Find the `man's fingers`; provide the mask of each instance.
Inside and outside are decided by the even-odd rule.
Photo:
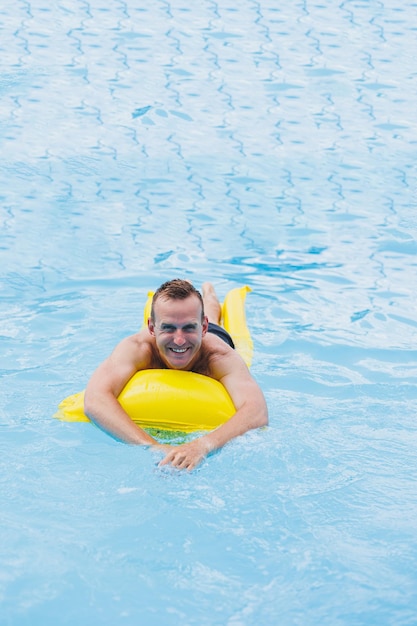
[[[166,456],[160,461],[159,466],[164,466],[169,464],[178,469],[186,469],[189,471],[193,470],[206,455],[193,443],[192,445],[186,444],[176,447],[165,448]]]
[[[180,455],[176,450],[171,450],[159,464],[160,465],[165,465],[169,463],[173,464],[174,466],[178,466],[180,460],[185,458],[183,454]]]
[[[195,462],[191,459],[187,458],[187,456],[183,454],[177,454],[174,452],[170,452],[158,465],[163,466],[169,464],[179,469],[191,469],[195,466]]]

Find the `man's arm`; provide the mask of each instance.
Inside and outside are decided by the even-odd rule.
[[[192,470],[211,452],[224,446],[227,442],[251,429],[257,428],[268,424],[268,411],[264,396],[260,388],[251,375],[243,360],[235,353],[230,352],[227,358],[222,360],[221,368],[218,368],[220,382],[224,385],[232,399],[237,412],[226,422],[213,431],[188,443],[177,446],[159,446],[163,450],[168,452],[165,458],[161,461],[160,465],[170,464],[180,469]]]
[[[128,381],[138,370],[146,368],[146,348],[141,346],[136,337],[128,337],[121,342],[112,353],[94,372],[86,388],[84,402],[84,412],[97,426],[115,438],[124,442],[139,445],[148,445],[155,444],[156,440],[149,435],[134,422],[124,410],[117,399],[120,393]]]

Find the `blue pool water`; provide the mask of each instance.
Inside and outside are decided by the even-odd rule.
[[[279,2],[272,0],[151,1],[19,0],[0,9],[0,134],[1,314],[0,331],[0,501],[0,626],[98,625],[194,626],[409,626],[417,624],[417,306],[416,283],[417,249],[417,133],[415,52],[417,4],[409,1]],[[236,439],[190,474],[160,470],[151,451],[119,444],[88,424],[65,424],[51,418],[60,399],[83,388],[93,370],[120,339],[138,328],[147,291],[173,276],[190,277],[197,286],[210,277],[222,297],[232,287],[248,283],[247,315],[256,350],[252,371],[265,393],[270,411],[270,428]]]

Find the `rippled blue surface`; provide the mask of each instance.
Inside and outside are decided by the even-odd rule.
[[[0,138],[1,309],[0,314],[1,472],[0,623],[9,626],[39,625],[290,626],[415,625],[417,600],[416,389],[417,359],[416,234],[417,136],[415,47],[417,4],[406,0],[278,3],[274,0],[140,2],[65,0],[54,2],[16,0],[1,9]],[[179,274],[198,284],[211,277],[221,296],[237,284],[250,284],[246,313],[255,343],[253,373],[265,392],[270,410],[270,428],[236,439],[190,475],[160,470],[149,451],[116,443],[89,424],[62,424],[51,418],[60,399],[84,387],[92,371],[121,338],[139,328],[146,291]]]

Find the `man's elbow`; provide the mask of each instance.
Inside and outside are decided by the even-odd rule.
[[[260,409],[259,408],[255,411],[253,413],[254,418],[252,424],[251,428],[255,429],[267,426],[269,422],[268,411],[266,405]]]
[[[269,421],[268,412],[266,408],[259,416],[258,423],[257,427],[263,427],[268,425]]]
[[[84,411],[85,415],[91,419],[93,418],[97,410],[97,402],[94,397],[94,395],[86,391],[84,397]]]

